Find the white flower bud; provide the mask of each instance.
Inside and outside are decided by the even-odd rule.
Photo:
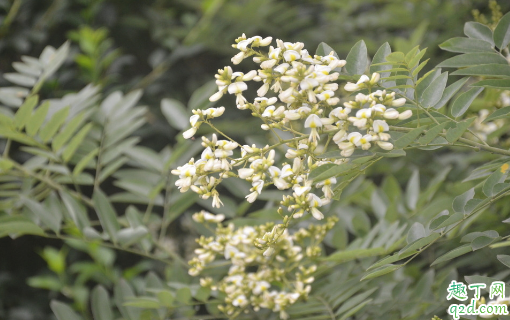
[[[276,64],[277,60],[273,59],[269,60],[267,60],[262,62],[260,65],[262,69],[270,69]]]
[[[344,86],[344,90],[348,91],[350,92],[359,90],[359,89],[358,85],[354,83],[349,82]]]
[[[272,41],[272,37],[267,37],[259,41],[259,45],[262,46],[268,46]]]
[[[404,105],[406,101],[406,99],[404,98],[398,98],[400,99],[396,99],[392,101],[392,106],[395,107],[399,107]]]
[[[399,116],[399,112],[396,110],[392,108],[388,109],[384,112],[383,117],[387,119],[397,119]]]
[[[197,128],[193,127],[189,129],[184,132],[183,131],[183,136],[185,139],[189,139],[194,136],[197,130]]]
[[[235,55],[235,56],[231,58],[232,63],[235,65],[236,65],[240,64],[243,60],[245,56],[245,53],[242,51],[241,51]]]
[[[378,141],[376,142],[378,146],[382,149],[387,150],[392,150],[393,148],[393,144],[389,142],[385,141]]]
[[[370,80],[370,84],[374,85],[375,84],[380,80],[380,74],[376,72],[377,73],[373,73],[371,78]]]
[[[213,102],[218,100],[223,96],[223,92],[222,91],[218,91],[209,98],[210,101]]]
[[[411,110],[407,110],[401,113],[400,114],[398,118],[400,120],[404,120],[410,118],[412,116],[412,112]]]
[[[244,75],[242,78],[243,81],[248,81],[252,80],[256,75],[257,77],[257,71],[255,70],[251,70],[251,71]]]
[[[239,178],[244,179],[245,179],[253,175],[254,171],[253,169],[247,168],[241,168],[243,169],[239,169],[238,172]]]

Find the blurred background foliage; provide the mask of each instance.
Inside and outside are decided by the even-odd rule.
[[[179,105],[184,110],[208,104],[207,98],[216,88],[210,83],[217,69],[229,64],[235,50],[230,47],[234,39],[242,33],[302,42],[312,51],[321,42],[327,42],[343,58],[357,40],[364,39],[371,57],[383,42],[389,42],[394,51],[408,51],[415,46],[428,47],[429,68],[454,54],[439,49],[438,45],[449,38],[462,35],[464,22],[472,20],[473,12],[478,19],[490,24],[490,9],[487,0],[239,0],[0,0],[0,71],[11,72],[11,64],[23,55],[36,56],[48,45],[59,46],[67,40],[71,40],[71,57],[53,78],[42,87],[41,94],[48,98],[60,98],[67,93],[79,90],[89,83],[100,85],[105,96],[115,90],[129,91],[143,88],[142,103],[148,106],[147,124],[137,131],[144,145],[159,152],[165,145],[183,144],[178,134],[188,123],[169,126],[160,108],[160,100]],[[88,289],[97,282],[110,289],[121,278],[131,280],[151,269],[161,274],[184,271],[165,269],[162,265],[128,253],[73,241],[65,242],[27,236],[15,240],[0,238],[0,319],[50,319],[49,299],[67,297],[77,311],[87,314]],[[330,250],[347,248],[354,239],[366,237],[371,230],[382,207],[396,215],[387,221],[407,220],[409,225],[416,221],[426,221],[450,206],[452,198],[474,186],[475,182],[460,182],[473,166],[494,159],[491,154],[465,153],[461,150],[442,149],[434,152],[418,150],[403,158],[383,160],[369,170],[365,178],[357,180],[332,209],[341,212],[345,219],[325,241]],[[429,298],[431,285],[440,292],[448,279],[474,272],[495,275],[500,271],[494,253],[480,250],[451,264],[448,269],[439,270],[434,283],[434,271],[422,272],[438,255],[449,249],[437,246],[426,252],[395,279],[398,286],[387,289],[403,293],[408,286],[423,285],[421,299]],[[251,142],[264,140],[249,114],[237,111],[226,97],[223,102],[229,111],[218,124],[223,131],[237,139]],[[186,258],[192,251],[194,238],[201,232],[187,214],[173,221],[169,230],[174,248]],[[498,224],[510,215],[509,200],[502,200],[491,208],[489,218],[473,221],[476,230],[494,229],[504,234],[505,226]],[[499,92],[487,90],[475,103],[473,110],[500,107]],[[227,209],[241,215],[264,207],[235,206],[245,200],[232,184],[229,189],[235,202]],[[502,13],[510,11],[510,1],[500,1]],[[505,139],[506,128],[493,134],[493,139]],[[189,213],[201,207],[190,204]],[[402,207],[402,200],[415,205]],[[8,83],[0,78],[0,87]],[[432,304],[429,299],[422,311]],[[258,221],[252,217],[245,221]]]

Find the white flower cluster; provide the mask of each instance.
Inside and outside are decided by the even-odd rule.
[[[349,159],[316,157],[329,147],[330,139],[336,144],[341,156],[348,158],[357,148],[367,150],[376,146],[385,150],[393,149],[386,120],[409,118],[413,113],[409,110],[400,112],[395,109],[405,104],[405,98],[395,99],[395,93],[378,90],[370,93],[380,80],[379,73],[374,73],[370,78],[364,74],[357,83],[346,83],[346,91],[367,90],[367,94],[358,93],[353,101],[345,102],[339,107],[340,99],[334,95],[340,86],[333,81],[338,80],[340,68],[346,64],[346,60],[340,60],[333,51],[325,56],[311,56],[301,42],[293,43],[276,40],[276,47],[270,46],[267,54],[258,47],[269,46],[273,39],[257,37],[248,38],[243,34],[233,46],[241,51],[231,60],[236,65],[251,55],[260,68],[246,73],[234,72],[230,66],[218,71],[215,79],[219,90],[209,98],[213,102],[228,93],[236,96],[237,108],[249,110],[263,121],[262,129],[271,130],[278,136],[279,144],[262,147],[241,145],[241,158],[231,158],[238,145],[235,141],[218,141],[215,135],[211,141],[204,138],[204,151],[200,160],[194,160],[172,172],[180,177],[176,184],[182,192],[191,189],[205,199],[213,196],[213,205],[218,206],[222,203],[215,188],[223,179],[237,175],[231,171],[231,166],[242,166],[237,176],[250,182],[253,186],[245,199],[253,203],[267,186],[272,185],[281,190],[293,189],[292,195],[284,197],[281,204],[291,212],[290,217],[297,218],[309,213],[319,220],[324,217],[319,208],[330,202],[333,196],[332,186],[337,182],[335,178],[313,182],[308,177],[311,170],[327,163],[341,164]],[[202,123],[209,123],[210,119],[222,115],[225,109],[221,107],[204,110],[194,110],[190,122],[193,127],[184,133],[186,138],[192,137]],[[249,102],[243,94],[248,88],[247,81],[262,82],[253,103]],[[275,164],[275,149],[280,146],[287,148],[285,156],[291,163]],[[283,141],[276,133],[275,129],[291,133],[295,138]],[[322,188],[322,197],[316,194],[312,188]],[[328,137],[323,145],[320,137],[324,135]]]
[[[210,277],[205,277],[200,280],[201,285],[223,293],[225,297],[224,303],[219,309],[229,316],[235,315],[247,310],[250,306],[256,311],[262,308],[270,309],[280,314],[280,318],[285,319],[289,316],[285,310],[301,298],[306,299],[311,289],[311,283],[315,280],[312,274],[316,271],[315,259],[321,255],[320,242],[336,222],[336,218],[329,218],[325,224],[311,226],[306,229],[300,229],[291,235],[289,231],[271,223],[254,227],[248,226],[237,228],[232,224],[223,227],[220,223],[216,229],[214,237],[207,237],[203,236],[197,240],[201,248],[195,250],[197,256],[190,261],[189,275],[195,276],[203,272],[206,267],[213,267],[212,262],[219,259],[229,263],[227,274],[217,281]],[[219,223],[225,218],[221,215],[215,216],[206,212],[200,212],[193,216],[194,220],[200,223]],[[278,238],[271,250],[271,254],[260,254],[259,246],[263,238],[274,237],[278,234]]]
[[[180,176],[175,185],[179,188],[181,192],[185,192],[191,188],[195,192],[200,195],[203,199],[213,198],[213,206],[219,208],[222,203],[215,188],[221,180],[220,179],[227,177],[231,167],[231,165],[227,158],[233,155],[233,151],[238,145],[237,143],[225,140],[218,140],[214,133],[212,139],[210,140],[202,136],[202,145],[204,149],[199,160],[195,162],[193,158],[186,164],[172,171],[172,174]],[[220,180],[210,174],[219,173]]]

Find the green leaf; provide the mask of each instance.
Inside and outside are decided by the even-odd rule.
[[[35,201],[24,196],[21,196],[21,199],[25,206],[37,217],[48,227],[52,229],[56,233],[58,233],[60,229],[61,219],[62,218],[56,211],[55,213],[49,212],[47,210],[43,205]]]
[[[405,198],[407,206],[409,209],[414,210],[416,209],[416,205],[419,197],[420,191],[420,187],[419,172],[418,170],[414,170],[410,178],[406,187],[406,191]]]
[[[489,43],[493,46],[494,46],[493,35],[492,30],[487,26],[478,22],[467,22],[464,26],[464,31],[465,35],[469,37],[469,38],[483,40]]]
[[[488,231],[480,232],[473,232],[466,235],[461,238],[461,243],[469,242],[470,243],[475,239],[481,236],[485,236],[491,238],[497,238],[499,237],[499,233],[493,230],[486,230]]]
[[[112,320],[114,319],[110,304],[110,299],[108,293],[104,287],[98,284],[93,290],[91,294],[91,307],[94,320]]]
[[[360,281],[376,278],[387,274],[395,271],[402,267],[402,265],[397,265],[389,264],[380,267],[370,272],[365,274],[361,279]]]
[[[86,209],[74,198],[68,193],[64,191],[60,191],[59,194],[66,208],[67,209],[63,211],[68,214],[71,219],[80,230],[91,225],[87,215]]]
[[[425,48],[421,50],[408,62],[408,67],[411,69],[415,67],[419,62],[425,54],[427,50],[427,48]]]
[[[2,75],[5,79],[17,85],[25,87],[31,87],[35,85],[36,81],[36,79],[31,76],[15,73],[6,73]]]
[[[105,194],[97,187],[94,191],[93,197],[92,199],[94,203],[96,212],[103,228],[110,236],[113,242],[116,242],[117,238],[117,232],[120,227],[118,222],[117,215],[113,207]]]
[[[429,59],[426,60],[420,63],[420,65],[415,68],[412,72],[412,76],[414,77],[417,76],[420,71],[425,67],[429,60]]]
[[[448,72],[443,72],[440,76],[433,80],[430,84],[424,91],[421,97],[421,101],[422,105],[426,108],[431,107],[438,103],[441,99],[442,96],[445,89],[448,78]]]
[[[124,319],[129,320],[140,320],[140,309],[133,307],[125,306],[125,302],[129,299],[135,298],[135,295],[131,287],[125,279],[120,279],[120,281],[115,285],[114,290],[114,295],[115,303],[118,308]]]
[[[386,60],[389,62],[404,62],[405,58],[405,57],[404,53],[400,52],[393,52],[386,56]]]
[[[211,293],[211,288],[205,287],[200,287],[195,295],[195,298],[200,301],[205,302],[207,301]]]
[[[497,255],[497,259],[502,263],[509,268],[510,268],[510,256],[508,255]]]
[[[489,80],[485,80],[479,81],[473,84],[470,85],[473,87],[487,87],[495,89],[508,90],[510,89],[510,79],[487,79]]]
[[[32,114],[30,118],[26,124],[26,128],[25,129],[27,133],[29,136],[33,136],[37,133],[41,126],[43,124],[49,109],[50,104],[47,100],[37,108],[36,111]]]
[[[63,303],[55,300],[51,300],[50,306],[53,312],[58,320],[82,320],[82,318],[70,308],[70,307]]]
[[[458,117],[462,116],[468,109],[471,105],[475,98],[482,92],[484,88],[471,88],[466,92],[462,93],[454,102],[452,106],[451,111],[452,115],[457,118]]]
[[[62,154],[63,160],[66,162],[68,162],[74,154],[77,149],[83,141],[88,133],[92,128],[92,123],[89,123],[83,127],[71,140],[64,150]]]
[[[323,42],[321,42],[318,46],[316,50],[316,55],[324,56],[329,55],[333,50],[335,58],[336,57],[339,58],[334,49],[325,43]]]
[[[415,222],[411,227],[408,232],[406,239],[408,244],[413,242],[426,236],[426,232],[424,227],[421,223],[417,222]]]
[[[386,61],[386,57],[391,53],[391,48],[387,41],[379,48],[373,58],[372,63],[370,67],[370,73],[373,73],[378,72],[382,78],[387,77],[389,76],[389,72],[383,72],[392,68],[391,65],[387,65],[375,66],[373,65],[379,63]]]
[[[463,86],[469,79],[469,77],[465,77],[457,81],[446,88],[441,99],[434,107],[435,109],[439,109],[445,105]]]
[[[504,164],[501,168],[492,173],[485,181],[482,188],[483,193],[488,197],[491,197],[497,193],[493,191],[496,184],[503,182],[506,176],[506,172],[508,171],[504,169],[509,167],[509,166]]]
[[[129,299],[123,304],[126,306],[139,308],[144,309],[158,309],[162,306],[161,305],[158,299],[151,297],[133,297]]]
[[[441,74],[441,69],[439,68],[440,69],[435,69],[430,71],[427,73],[421,78],[416,82],[416,95],[421,101],[424,92],[434,80],[438,78]]]
[[[452,73],[452,75],[466,75],[479,76],[502,77],[510,77],[510,66],[506,65],[496,64],[485,64],[483,65],[479,65],[466,68],[460,69]]]
[[[474,188],[472,188],[460,195],[455,198],[452,205],[455,212],[458,212],[464,214],[465,212],[465,207],[466,205],[469,200],[473,199],[473,198],[475,194]]]
[[[360,39],[353,47],[348,54],[346,58],[346,64],[344,68],[350,75],[362,75],[365,71],[368,63],[367,48],[364,41]]]
[[[495,53],[467,53],[465,54],[459,55],[448,59],[440,63],[437,67],[464,67],[483,64],[494,64],[509,65],[506,59]]]
[[[440,237],[440,234],[436,233],[431,233],[430,235],[416,240],[414,242],[410,243],[402,249],[399,252],[396,256],[398,257],[397,261],[412,254],[416,253],[416,250],[418,250],[427,245],[431,243]]]
[[[39,135],[44,143],[48,142],[56,133],[59,129],[64,123],[69,113],[69,107],[65,107],[56,112],[41,130]]]
[[[475,119],[476,118],[470,118],[466,120],[458,123],[455,127],[449,129],[446,134],[446,138],[448,142],[453,143],[458,140],[467,129],[468,129]]]
[[[70,44],[67,40],[63,45],[58,48],[55,52],[50,55],[49,59],[45,62],[44,71],[43,76],[42,74],[41,79],[45,79],[51,76],[64,62],[68,55]],[[42,57],[45,51],[41,55]]]
[[[396,140],[394,142],[394,147],[397,149],[401,149],[406,147],[415,141],[418,136],[423,132],[426,127],[418,127],[420,128],[416,128],[409,132],[405,134]]]
[[[164,116],[170,125],[176,129],[183,130],[190,127],[189,120],[189,116],[188,112],[185,107],[180,101],[173,99],[163,99],[161,102],[161,110]]]
[[[166,290],[162,290],[157,293],[157,297],[161,305],[166,306],[164,307],[170,308],[174,307],[173,304],[174,298],[174,294],[173,296],[172,292]]]
[[[464,214],[461,212],[456,212],[440,223],[439,223],[442,219],[441,220],[437,219],[432,222],[436,222],[434,221],[439,220],[438,222],[433,225],[431,224],[431,229],[436,230],[436,229],[440,229],[451,225],[456,223],[460,221],[464,218]],[[442,217],[443,216],[439,217],[442,218]]]
[[[472,251],[475,251],[483,248],[490,245],[499,239],[500,239],[499,236],[495,238],[486,236],[479,236],[472,241],[471,244]]]
[[[406,54],[405,55],[405,62],[409,63],[410,60],[415,56],[419,49],[419,47],[418,45],[413,48]]]
[[[472,251],[471,245],[470,244],[466,244],[466,245],[461,246],[454,249],[441,256],[434,261],[431,265],[432,266],[433,266],[440,263],[445,262],[465,254]]]
[[[507,116],[510,112],[510,106],[509,106],[499,109],[487,117],[483,122],[487,122],[498,119],[504,118],[508,118],[508,116]]]
[[[7,236],[11,234],[16,234],[20,236],[25,234],[42,236],[46,234],[44,232],[41,228],[31,221],[21,216],[5,216],[0,218],[0,238]]]
[[[32,287],[37,288],[53,291],[59,291],[62,289],[63,285],[58,277],[54,276],[34,276],[36,277],[31,277],[27,279],[27,284]]]
[[[355,297],[352,298],[347,302],[337,311],[336,315],[338,315],[338,317],[341,313],[342,315],[338,320],[344,320],[348,319],[353,315],[363,308],[368,304],[374,300],[372,299],[368,299],[362,302],[361,301],[353,300],[358,297],[362,297],[363,298],[359,300],[363,300],[374,292],[378,288],[372,288],[371,290],[363,292]],[[351,309],[346,309],[347,305]]]
[[[406,156],[406,152],[404,150],[400,149],[395,149],[388,151],[384,151],[376,152],[376,155],[388,158],[392,158]],[[354,163],[358,163],[355,159],[353,162]]]
[[[444,122],[440,124],[435,126],[428,130],[427,131],[418,141],[419,144],[426,145],[433,141],[437,136],[443,132],[443,130],[449,122]]]
[[[323,181],[329,178],[334,177],[351,170],[357,167],[357,164],[348,163],[344,163],[339,165],[333,164],[325,164],[311,171],[307,179],[318,182]]]
[[[362,249],[344,250],[335,252],[327,257],[323,258],[324,261],[334,261],[338,263],[341,263],[353,260],[358,259],[369,257],[378,256],[383,254],[387,251],[381,247],[377,247],[375,248]]]
[[[506,14],[499,20],[498,24],[494,30],[493,37],[494,42],[497,47],[502,51],[507,47],[510,42],[510,12]]]
[[[455,37],[448,40],[440,44],[439,47],[444,50],[452,52],[464,53],[487,52],[493,52],[491,44],[483,40],[459,37]]]
[[[121,230],[117,232],[117,236],[116,237],[118,241],[121,245],[126,247],[138,242],[146,236],[148,235],[148,229],[143,226],[138,226],[134,228],[126,228]]]
[[[33,95],[35,96],[31,96],[25,100],[16,113],[14,117],[14,123],[16,127],[16,128],[21,129],[26,125],[30,118],[33,110],[37,104],[39,99],[37,95]]]
[[[56,135],[52,142],[52,148],[55,152],[61,149],[64,144],[70,139],[82,123],[84,119],[84,115],[85,114],[81,113],[70,120],[60,132],[60,133]]]
[[[182,303],[186,304],[190,301],[192,297],[191,293],[190,288],[186,287],[183,287],[176,291],[176,300]]]
[[[202,86],[194,91],[191,96],[187,106],[188,106],[188,110],[197,109],[205,109],[213,106],[216,102],[209,101],[209,97],[216,92],[218,88],[214,80],[213,80],[206,83]]]
[[[95,157],[99,152],[99,148],[96,148],[92,150],[86,155],[78,162],[73,170],[73,177],[77,177]]]

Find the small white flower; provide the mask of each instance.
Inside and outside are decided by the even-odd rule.
[[[381,133],[389,130],[389,126],[388,125],[385,121],[381,120],[375,120],[373,123],[373,129],[375,133]]]
[[[226,260],[229,260],[235,257],[239,252],[239,250],[235,247],[231,245],[227,244],[225,247],[224,255]]]
[[[239,307],[243,307],[247,305],[248,304],[248,300],[246,299],[245,295],[240,295],[233,299],[232,304],[234,306]]]
[[[270,49],[268,55],[270,59],[278,59],[281,52],[281,48],[277,48],[275,49],[274,47],[270,46]]]
[[[256,295],[262,294],[261,293],[266,291],[270,288],[270,284],[266,281],[259,281],[260,282],[257,282],[255,287],[252,292]]]
[[[321,128],[323,125],[321,119],[315,114],[310,114],[307,118],[305,122],[305,128],[311,128],[311,131],[309,140],[312,141],[316,142],[316,140],[320,139],[320,136],[317,131],[317,128]]]
[[[229,85],[228,88],[228,92],[231,94],[239,94],[248,89],[246,83],[242,82],[235,82]]]

